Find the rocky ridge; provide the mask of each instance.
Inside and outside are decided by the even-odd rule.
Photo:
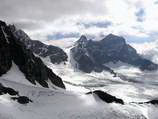
[[[74,67],[84,72],[89,73],[93,71],[100,72],[104,70],[106,70],[110,72],[113,72],[110,68],[106,66],[106,63],[112,62],[115,63],[119,61],[138,67],[142,70],[147,70],[149,71],[156,70],[158,69],[158,65],[149,60],[142,58],[133,47],[126,43],[125,39],[122,37],[111,34],[109,34],[103,39],[99,41],[89,40],[85,37],[87,36],[81,36],[79,40],[76,42],[74,46],[71,50],[71,60]]]
[[[51,63],[56,64],[54,63],[58,64],[64,62],[66,62],[68,57],[66,53],[60,48],[56,46],[51,45],[47,45],[43,43],[40,41],[36,40],[32,40],[24,31],[20,29],[15,29],[17,28],[13,25],[11,25],[9,26],[14,36],[25,44],[26,48],[29,49],[37,55],[38,55],[44,58],[49,57],[51,62]]]
[[[35,56],[29,48],[28,50],[24,43],[20,40],[20,38],[15,37],[15,36],[10,27],[11,26],[6,25],[6,23],[2,21],[0,21],[0,62],[0,76],[4,74],[8,71],[9,71],[12,66],[12,62],[13,62],[17,65],[20,70],[25,76],[28,81],[33,84],[36,85],[37,81],[41,86],[49,88],[48,82],[50,81],[52,84],[57,86],[61,88],[65,88],[65,86],[60,77],[58,76],[50,69],[44,64],[40,58]]]

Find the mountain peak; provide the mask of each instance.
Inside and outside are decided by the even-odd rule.
[[[113,34],[111,34],[107,35],[103,40],[102,38],[102,42],[106,42],[107,44],[111,43],[120,44],[126,44],[126,42],[124,38]]]
[[[56,75],[53,71],[46,66],[40,58],[35,56],[32,51],[27,49],[25,45],[20,39],[20,37],[17,38],[11,28],[4,22],[0,21],[0,76],[8,72],[11,68],[13,66],[12,63],[14,63],[18,66],[19,70],[23,73],[26,79],[31,83],[35,85],[37,84],[37,81],[41,86],[49,88],[49,81],[53,84],[59,87],[64,88],[65,88],[65,86],[61,78]]]
[[[122,37],[111,33],[109,34],[104,38],[110,39],[111,38],[121,38],[125,39]]]
[[[117,35],[111,33],[106,36],[107,37],[117,37]]]
[[[0,26],[6,26],[6,23],[5,22],[0,20]]]
[[[56,46],[52,45],[48,45],[43,43],[40,41],[36,40],[32,40],[24,31],[20,29],[16,29],[16,27],[9,25],[11,26],[9,26],[12,31],[13,32],[15,37],[25,44],[26,48],[29,49],[37,55],[42,56],[40,57],[46,58],[46,57],[50,58],[51,63],[55,64],[56,63],[58,64],[62,62],[66,62],[68,57],[66,53],[60,48]]]
[[[78,44],[78,46],[83,48],[84,47],[87,45],[88,41],[86,36],[84,35],[82,35],[76,43],[77,46]]]
[[[84,35],[83,35],[79,38],[78,42],[87,42],[87,37]]]

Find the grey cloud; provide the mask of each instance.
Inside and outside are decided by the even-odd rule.
[[[13,22],[13,23],[17,28],[21,29],[34,30],[42,28],[42,26],[45,26],[43,24],[39,22],[27,21],[16,21],[18,22]]]
[[[47,35],[47,39],[49,40],[56,39],[54,40],[59,40],[63,38],[78,38],[80,35],[80,33],[75,32],[73,33],[65,33],[67,34],[60,33],[56,33],[52,35]]]
[[[113,24],[109,21],[99,21],[95,22],[87,22],[89,23],[82,22],[78,22],[77,25],[81,25],[85,27],[85,28],[96,27],[103,28],[107,28],[107,27],[112,25]]]
[[[9,21],[15,21],[21,19],[28,19],[50,21],[52,21],[57,18],[63,16],[68,15],[92,13],[102,14],[105,13],[104,0],[100,0],[98,3],[98,0],[94,0],[94,2],[86,0],[1,0],[0,7],[0,17]]]
[[[158,1],[155,1],[154,4],[158,4]]]

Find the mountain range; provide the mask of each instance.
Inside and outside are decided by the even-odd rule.
[[[108,35],[100,41],[88,40],[86,36],[82,35],[78,41],[77,40],[70,49],[70,55],[60,48],[56,46],[45,44],[37,40],[33,40],[22,30],[17,29],[14,25],[8,25],[4,22],[0,20],[0,95],[0,119],[29,119],[27,118],[37,119],[96,119],[148,119],[149,115],[153,119],[152,117],[158,117],[154,107],[158,104],[158,100],[155,99],[157,90],[157,85],[152,85],[142,84],[135,81],[131,82],[128,80],[125,81],[116,75],[115,70],[112,70],[111,67],[107,66],[107,63],[111,62],[116,63],[120,61],[137,67],[143,71],[146,70],[153,71],[158,69],[158,65],[149,60],[146,59],[139,55],[133,47],[126,43],[125,38],[111,34]],[[106,78],[107,74],[104,74],[102,79],[101,75],[97,76],[96,73],[102,74],[103,70],[110,72],[116,76],[111,79]],[[49,65],[44,62],[45,58],[49,58],[51,63]],[[145,109],[154,110],[146,115]],[[72,68],[79,69],[76,73]],[[68,91],[71,87],[74,91]],[[80,83],[83,75],[84,80]],[[60,72],[55,71],[57,67]],[[86,92],[81,91],[82,87]],[[74,85],[75,80],[78,84]],[[79,93],[76,91],[79,87]]]
[[[103,38],[103,39],[98,41],[92,40],[88,40],[84,35],[80,37],[80,39],[76,42],[74,46],[71,50],[71,60],[74,67],[75,68],[79,69],[84,72],[89,73],[93,71],[100,72],[104,70],[109,71],[112,73],[114,73],[115,72],[111,70],[110,67],[106,66],[106,64],[110,62],[116,63],[120,61],[134,66],[140,68],[142,71],[147,70],[149,71],[156,70],[158,69],[158,65],[149,60],[146,59],[140,56],[137,52],[133,47],[126,43],[125,39],[122,37],[111,34],[110,34]]]
[[[71,64],[74,68],[84,72],[89,73],[93,71],[97,72],[101,72],[104,70],[116,75],[115,71],[112,70],[110,66],[109,68],[106,64],[110,62],[115,63],[119,62],[120,61],[134,66],[139,68],[143,71],[146,70],[150,71],[158,69],[158,65],[149,60],[148,60],[144,58],[140,55],[137,52],[133,47],[126,43],[125,39],[123,37],[112,34],[108,34],[104,39],[98,41],[94,40],[88,40],[86,36],[82,35],[79,39],[80,40],[76,41],[70,51],[70,60]],[[45,44],[37,40],[32,40],[23,30],[19,29],[18,29],[13,25],[8,25],[9,28],[15,37],[25,44],[26,48],[26,49],[30,49],[32,52],[41,57],[46,58],[48,57],[53,64],[59,64],[63,62],[67,62],[68,58],[68,54],[63,50],[60,48],[56,46],[50,45]]]

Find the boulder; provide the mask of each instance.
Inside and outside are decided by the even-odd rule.
[[[113,103],[114,102],[115,103],[124,104],[124,101],[122,99],[116,98],[116,97],[109,94],[100,90],[96,90],[92,92],[88,92],[87,94],[94,94],[98,96],[101,100],[107,103]]]
[[[13,96],[14,95],[19,95],[19,92],[14,90],[14,89],[7,87],[3,87],[2,91],[3,91],[4,94],[7,94],[8,92],[8,94]]]
[[[158,105],[158,100],[154,99],[155,100],[151,100],[146,102],[140,102],[137,104],[149,104]],[[134,101],[133,103],[135,103]]]
[[[152,100],[145,103],[156,105],[158,105],[158,100]]]
[[[30,102],[34,102],[31,100],[26,96],[20,96],[18,97],[13,97],[10,99],[17,100],[18,103],[22,104],[26,104]]]

